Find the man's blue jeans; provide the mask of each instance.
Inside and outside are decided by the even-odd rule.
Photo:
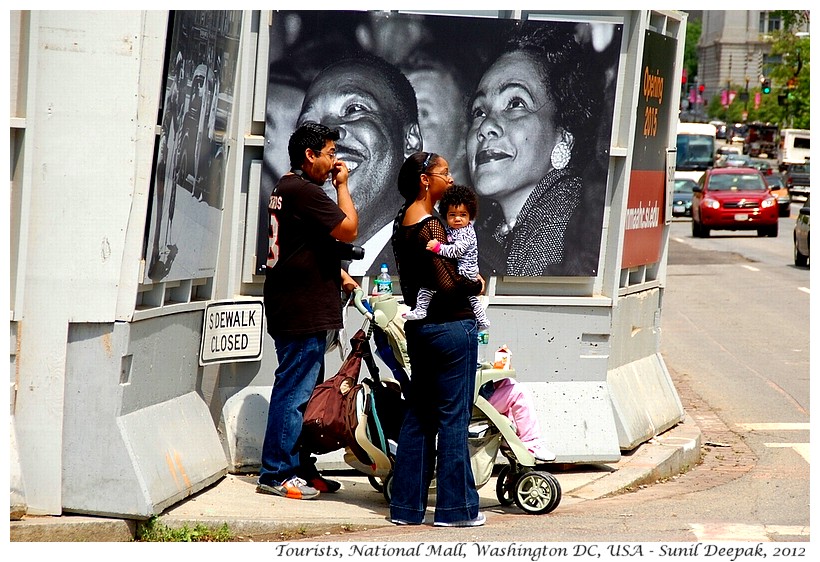
[[[274,340],[278,362],[271,394],[267,422],[267,427],[263,444],[259,484],[277,485],[300,472],[300,453],[298,440],[302,430],[303,416],[308,401],[319,377],[323,372],[327,333],[323,331],[317,334],[294,336],[275,336]]]
[[[400,433],[391,494],[391,518],[421,524],[425,513],[430,483],[435,470],[437,486],[436,495],[435,521],[449,523],[476,519],[479,502],[469,456],[468,441],[468,427],[471,416],[477,364],[477,335],[475,319],[438,323],[406,322],[405,328],[412,371],[408,401],[409,409]]]

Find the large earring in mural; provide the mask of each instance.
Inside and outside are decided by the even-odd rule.
[[[551,153],[551,163],[553,168],[557,170],[564,169],[569,164],[574,143],[574,138],[572,134],[566,131],[563,131],[561,141],[556,144]]]

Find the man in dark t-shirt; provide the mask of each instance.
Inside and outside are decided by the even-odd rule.
[[[358,216],[347,185],[348,169],[345,163],[336,159],[336,142],[340,133],[318,123],[308,122],[299,127],[289,139],[288,151],[292,170],[281,178],[274,188],[269,201],[269,244],[264,291],[264,301],[268,332],[274,340],[278,363],[271,395],[257,491],[297,499],[312,499],[322,492],[336,492],[341,484],[321,477],[308,451],[301,451],[298,443],[305,406],[318,379],[323,374],[327,331],[343,327],[339,295],[342,287],[349,292],[357,285],[340,266],[340,259],[336,247],[337,241],[352,242],[358,234]],[[327,196],[322,187],[329,175],[337,192],[337,204]]]

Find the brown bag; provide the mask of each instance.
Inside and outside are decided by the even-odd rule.
[[[372,356],[367,338],[363,330],[359,330],[350,340],[352,349],[336,375],[318,384],[315,388],[307,404],[303,419],[303,424],[301,436],[302,447],[309,452],[320,454],[331,452],[349,446],[357,456],[367,458],[367,454],[356,443],[354,434],[358,421],[356,406],[356,396],[361,390],[361,386],[358,382],[362,360],[366,362],[371,373],[377,368]]]

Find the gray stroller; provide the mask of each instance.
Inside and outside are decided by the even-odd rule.
[[[553,511],[561,501],[561,489],[558,480],[544,469],[546,464],[539,464],[519,438],[510,421],[479,394],[480,387],[487,382],[516,377],[513,369],[496,369],[488,363],[481,363],[477,369],[473,412],[470,423],[468,440],[476,488],[480,489],[489,481],[493,473],[499,451],[508,460],[497,475],[496,494],[501,505],[509,506],[514,503],[527,514],[544,514]],[[410,365],[407,357],[402,313],[410,309],[392,296],[375,296],[365,299],[362,289],[356,289],[353,303],[369,324],[368,333],[373,335],[377,345],[377,352],[391,370],[396,382],[381,379],[397,388],[405,387],[409,380]],[[368,453],[370,463],[363,462],[348,450],[345,455],[346,463],[369,476],[370,483],[390,501],[397,436],[395,430],[386,433],[376,420],[387,417],[387,412],[379,412],[378,402],[374,405],[368,384],[363,384],[365,389],[359,399],[359,422],[356,432],[356,443]]]

